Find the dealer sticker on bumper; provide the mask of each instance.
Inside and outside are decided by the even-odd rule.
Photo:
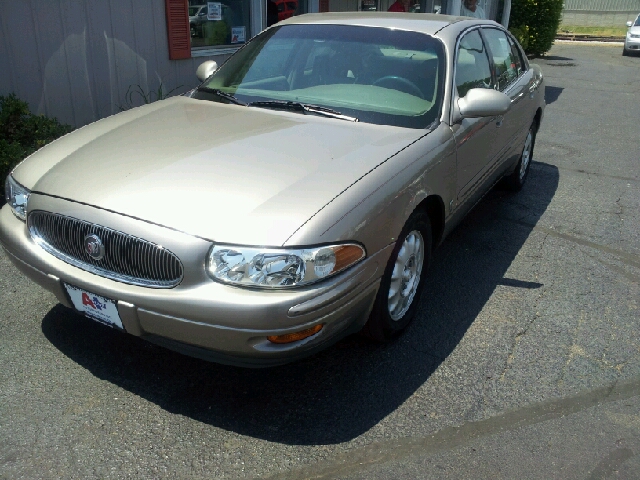
[[[105,324],[123,329],[122,323],[118,313],[116,302],[96,294],[84,290],[74,286],[65,284],[65,287],[75,308],[89,317]]]

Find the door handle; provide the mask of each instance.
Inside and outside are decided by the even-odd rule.
[[[529,98],[533,99],[537,90],[539,85],[540,85],[540,80],[536,80],[530,85],[529,90]]]

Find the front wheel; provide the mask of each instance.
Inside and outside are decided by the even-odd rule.
[[[515,191],[521,190],[526,180],[529,170],[532,158],[536,135],[536,124],[535,120],[531,125],[527,135],[519,161],[514,172],[510,176],[505,177],[504,182],[505,186],[510,190]]]
[[[408,220],[396,243],[384,273],[371,315],[362,333],[372,339],[380,342],[389,341],[401,333],[411,322],[415,316],[424,284],[424,279],[430,260],[432,241],[431,229],[428,215],[423,212],[414,212]]]

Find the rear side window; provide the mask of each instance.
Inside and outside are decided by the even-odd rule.
[[[518,77],[522,67],[519,55],[514,55],[511,44],[506,34],[498,29],[483,29],[483,33],[487,41],[490,52],[493,59],[495,70],[495,75],[499,90],[504,91],[510,83]],[[517,68],[520,64],[520,70]]]
[[[512,38],[508,36],[508,38],[513,56],[516,60],[516,64],[518,72],[518,75],[527,70],[527,65],[522,55],[522,53]]]
[[[495,88],[492,80],[489,60],[486,49],[478,30],[474,30],[466,34],[460,41],[456,62],[456,69],[455,80],[459,97],[464,97],[468,91],[473,88]]]

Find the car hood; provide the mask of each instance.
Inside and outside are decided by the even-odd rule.
[[[628,33],[630,33],[636,35],[640,34],[640,26],[633,26],[628,29]]]
[[[16,180],[34,191],[99,207],[215,241],[259,245],[280,245],[311,217],[379,164],[425,133],[424,131],[351,122],[296,113],[272,111],[177,97],[125,112],[84,127],[43,148],[14,170]]]

